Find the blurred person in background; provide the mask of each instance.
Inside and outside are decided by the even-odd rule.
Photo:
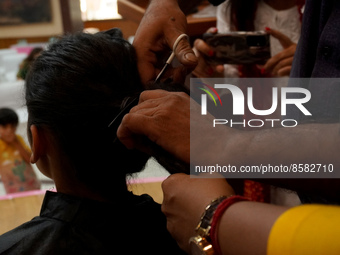
[[[217,28],[209,28],[208,32],[213,33],[227,33],[233,31],[265,31],[271,35],[270,42],[270,47],[272,58],[269,59],[264,66],[253,65],[241,66],[230,65],[218,66],[209,65],[205,60],[214,55],[213,49],[201,39],[195,40],[195,51],[199,59],[199,63],[193,73],[198,77],[250,77],[289,76],[297,43],[299,39],[301,30],[301,23],[304,5],[305,0],[290,0],[286,1],[268,0],[254,0],[250,1],[238,0],[228,0],[217,7]]]
[[[1,179],[4,185],[6,194],[40,189],[40,183],[30,163],[31,150],[25,143],[22,137],[16,134],[16,130],[18,125],[18,116],[12,109],[6,108],[1,108],[0,111],[0,171]]]

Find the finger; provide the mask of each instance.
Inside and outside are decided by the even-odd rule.
[[[275,66],[279,62],[283,59],[291,57],[295,57],[294,56],[296,49],[296,44],[294,43],[289,47],[285,49],[268,60],[266,64],[265,64],[263,68],[268,72],[272,72],[271,71]]]
[[[268,73],[272,72],[273,69],[277,64],[283,57],[281,53],[278,53],[278,54],[270,58],[266,63],[263,68]]]
[[[175,54],[180,63],[189,68],[193,69],[197,64],[197,58],[194,53],[187,38],[182,38],[179,42],[175,50]],[[172,49],[175,42],[180,35],[184,33],[185,29],[182,29],[181,31],[173,29],[166,34],[169,47]]]
[[[122,121],[117,131],[117,138],[129,149],[138,148],[143,146],[139,144],[138,145],[138,141],[137,137],[140,136],[144,136],[150,132],[150,125],[145,125],[145,123],[148,123],[150,118],[151,117],[143,115],[141,114],[129,113],[124,116]]]
[[[196,39],[194,43],[194,47],[200,52],[198,53],[202,53],[207,56],[211,56],[210,57],[214,55],[213,49],[204,41],[201,39]]]
[[[162,182],[161,186],[164,196],[164,198],[167,198],[168,192],[169,194],[168,190],[176,184],[180,183],[187,178],[189,178],[190,177],[186,174],[182,173],[177,173],[169,176]],[[166,202],[167,202],[167,200],[163,201]]]
[[[148,100],[143,102],[137,105],[130,110],[129,113],[135,113],[142,114],[146,111],[152,110],[154,112],[158,106],[164,102],[164,100],[160,99],[150,99]],[[149,116],[151,116],[151,112],[150,114],[146,114]]]
[[[149,91],[145,91],[141,93],[139,103],[131,109],[129,113],[135,113],[142,114],[143,110],[146,109],[154,109],[147,115],[151,116],[153,111],[154,113],[160,105],[164,105],[164,103],[169,102],[169,98],[172,97],[178,97],[177,96],[186,98],[189,97],[186,93],[182,92],[170,92],[163,90],[151,90]]]
[[[291,71],[291,66],[287,66],[283,68],[278,71],[278,76],[282,77],[283,76],[289,76]]]
[[[188,68],[193,70],[197,64],[198,62],[198,60],[191,47],[187,39],[182,39],[179,43],[175,50],[175,52],[176,56],[180,63],[187,67]]]
[[[187,28],[187,20],[185,15],[179,10],[176,14],[169,19],[167,24],[163,28],[163,35],[164,33],[166,43],[171,50],[175,42],[180,35],[186,34]],[[182,38],[178,44],[175,50],[175,54],[180,63],[190,69],[193,70],[197,64],[198,61],[190,45],[189,41],[185,38]]]
[[[210,28],[205,32],[215,34],[219,31],[218,30],[216,27],[212,27]]]
[[[268,28],[266,28],[266,32],[271,35],[275,38],[279,40],[280,43],[284,49],[287,48],[293,44],[289,37],[277,30],[272,29]]]
[[[180,63],[189,68],[193,68],[197,65],[197,61],[198,61],[190,45],[189,41],[185,38],[183,38],[178,44],[175,50],[175,54]],[[173,20],[178,24],[175,24],[176,28],[170,25],[169,28],[164,31],[164,34],[166,38],[166,41],[170,49],[172,49],[175,42],[180,35],[186,33],[186,18],[184,17],[178,17],[178,20]],[[180,19],[180,18],[183,18],[182,23]],[[177,26],[182,25],[179,27]]]
[[[216,71],[217,72],[222,74],[223,72],[224,74],[224,65],[217,65],[215,69]]]
[[[155,99],[164,97],[168,95],[169,95],[170,92],[161,89],[157,89],[155,90],[151,90],[143,91],[140,95],[139,100],[139,104],[140,104],[145,101],[152,99]]]
[[[160,89],[155,89],[157,90],[151,90],[143,91],[140,95],[139,104],[151,99],[160,99],[164,102],[167,100],[166,97],[173,98],[178,98],[178,97],[187,99],[189,97],[186,93],[182,92],[176,92],[168,91]]]
[[[289,57],[289,58],[282,59],[274,68],[272,72],[274,75],[278,75],[279,70],[287,66],[291,66],[293,62],[293,57]]]

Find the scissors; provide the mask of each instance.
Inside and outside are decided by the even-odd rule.
[[[127,97],[123,100],[121,110],[110,123],[107,127],[112,129],[116,132],[117,129],[125,114],[129,112],[134,106],[138,104],[138,97],[136,96],[134,97]],[[184,34],[181,34],[176,40],[173,46],[173,50],[171,54],[167,60],[163,68],[156,78],[155,82],[153,83],[157,83],[167,68],[171,63],[173,60],[175,56],[175,51],[181,39],[185,37],[188,39],[188,35]],[[114,140],[115,141],[117,140],[117,136]]]
[[[185,36],[188,40],[189,39],[188,35],[184,34],[181,34],[176,40],[174,43],[173,48],[173,50],[171,54],[167,60],[164,66],[156,78],[154,83],[157,83],[161,77],[164,73],[167,68],[171,63],[173,60],[175,56],[175,51],[181,39],[183,39]]]

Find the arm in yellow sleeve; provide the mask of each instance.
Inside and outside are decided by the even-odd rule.
[[[31,153],[31,149],[30,148],[24,140],[20,135],[17,135],[17,137],[20,143],[28,153]]]
[[[268,241],[267,250],[268,255],[327,255],[340,254],[340,243],[339,239],[340,233],[340,207],[336,206],[312,205],[303,205],[288,210],[281,215],[274,224],[270,233]]]

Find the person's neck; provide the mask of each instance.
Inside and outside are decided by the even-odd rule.
[[[117,179],[107,191],[104,183],[102,188],[94,188],[94,185],[88,184],[83,183],[85,182],[80,181],[78,177],[74,174],[75,172],[72,168],[68,168],[64,166],[63,168],[55,169],[52,173],[52,178],[54,181],[57,192],[58,192],[78,197],[105,202],[112,202],[113,199],[118,199],[113,195],[119,194],[120,198],[124,198],[128,196],[128,192],[125,180],[118,182]],[[97,179],[93,182],[98,181]]]
[[[121,200],[125,200],[130,197],[129,192],[126,186],[119,186],[122,188],[118,188],[118,184],[114,184],[111,186],[115,188],[106,191],[102,190],[95,190],[91,188],[87,185],[83,183],[79,182],[71,184],[73,185],[66,184],[62,184],[61,186],[60,182],[55,182],[56,190],[61,193],[83,198],[99,201],[104,202],[111,202]],[[117,194],[119,194],[118,198],[117,199]]]
[[[263,1],[274,9],[279,11],[282,10],[290,9],[291,8],[297,4],[297,1],[295,0],[284,0],[286,1],[278,0],[265,0]]]

